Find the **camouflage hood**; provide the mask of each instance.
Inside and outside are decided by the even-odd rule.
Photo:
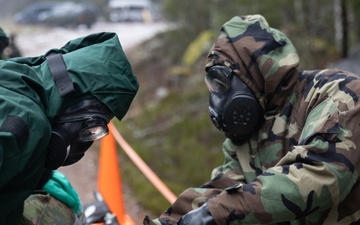
[[[280,31],[270,27],[264,17],[260,15],[252,15],[248,16],[234,17],[223,25],[219,35],[209,53],[205,68],[206,72],[212,65],[223,65],[227,66],[244,81],[255,94],[261,105],[267,112],[277,110],[285,103],[286,99],[293,90],[295,84],[297,79],[297,70],[299,59],[295,48],[289,39]]]

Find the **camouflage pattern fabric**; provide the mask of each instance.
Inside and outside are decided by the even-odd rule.
[[[78,217],[75,214],[72,209],[46,192],[34,194],[29,196],[24,203],[24,212],[19,225],[73,225],[84,225],[86,224],[84,216]]]
[[[223,143],[224,164],[214,169],[211,181],[201,187],[188,189],[183,192],[172,206],[157,219],[145,218],[144,224],[175,224],[182,215],[206,202],[211,214],[218,225],[232,224],[331,225],[360,224],[360,187],[359,182],[360,160],[360,106],[359,102],[360,90],[360,81],[357,76],[348,72],[333,69],[297,71],[299,60],[295,48],[285,35],[278,30],[271,28],[260,14],[233,18],[225,24],[209,53],[205,69],[209,69],[212,65],[226,65],[253,90],[265,111],[265,120],[261,127],[248,141],[240,145],[235,145],[228,139]]]

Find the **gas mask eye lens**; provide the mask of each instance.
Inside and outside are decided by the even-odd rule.
[[[210,87],[211,87],[211,91],[217,92],[218,93],[223,94],[229,89],[229,85],[225,83],[225,82],[220,79],[212,77],[207,76],[207,78],[206,80]]]
[[[231,83],[231,76],[230,78],[231,73],[230,69],[226,67],[222,66],[215,66],[211,68],[210,68],[207,74],[206,75],[206,81],[211,90],[212,91],[220,94],[224,94],[230,89]]]
[[[81,130],[77,139],[77,142],[81,142],[79,143],[94,141],[100,139],[105,136],[109,133],[107,125],[104,120],[99,120],[95,119],[94,121],[93,119],[89,122],[85,122],[86,126]]]

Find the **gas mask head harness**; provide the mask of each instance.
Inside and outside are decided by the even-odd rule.
[[[107,125],[113,117],[113,115],[105,105],[96,99],[86,99],[71,107],[67,108],[53,124],[52,131],[52,136],[48,148],[45,165],[45,168],[50,169],[56,169],[62,166],[66,166],[74,163],[80,160],[84,155],[87,149],[92,145],[93,141],[97,140],[108,134],[108,129]]]
[[[243,81],[233,73],[231,69],[225,66],[215,65],[210,68],[207,72],[205,80],[210,89],[209,108],[209,112],[211,120],[215,126],[215,127],[224,132],[226,137],[230,138],[234,143],[238,143],[248,139],[257,128],[263,116],[263,110],[253,93]]]

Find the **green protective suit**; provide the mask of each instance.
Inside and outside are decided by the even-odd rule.
[[[51,135],[51,125],[55,118],[61,114],[63,110],[81,100],[95,97],[107,106],[120,121],[126,113],[138,89],[138,82],[126,57],[116,34],[112,33],[98,33],[71,41],[59,49],[52,49],[42,56],[26,58],[16,58],[0,62],[0,107],[2,111],[0,119],[0,224],[16,225],[21,217],[24,201],[33,191],[36,187],[42,174],[47,148]],[[61,53],[66,67],[68,75],[73,83],[73,91],[63,96],[60,95],[60,90],[51,72],[46,59],[47,55]]]
[[[170,208],[154,221],[147,216],[143,224],[174,224],[185,214],[206,202],[212,216],[217,225],[236,224],[339,225],[360,224],[360,187],[359,183],[360,161],[360,100],[360,80],[358,76],[349,72],[333,69],[298,71],[299,58],[291,41],[280,31],[270,27],[264,17],[256,15],[234,17],[224,24],[207,57],[206,70],[215,65],[224,65],[230,67],[232,72],[248,85],[254,93],[265,111],[264,121],[251,138],[237,146],[228,139],[223,143],[224,164],[214,169],[211,181],[198,188],[189,188],[182,193]]]

